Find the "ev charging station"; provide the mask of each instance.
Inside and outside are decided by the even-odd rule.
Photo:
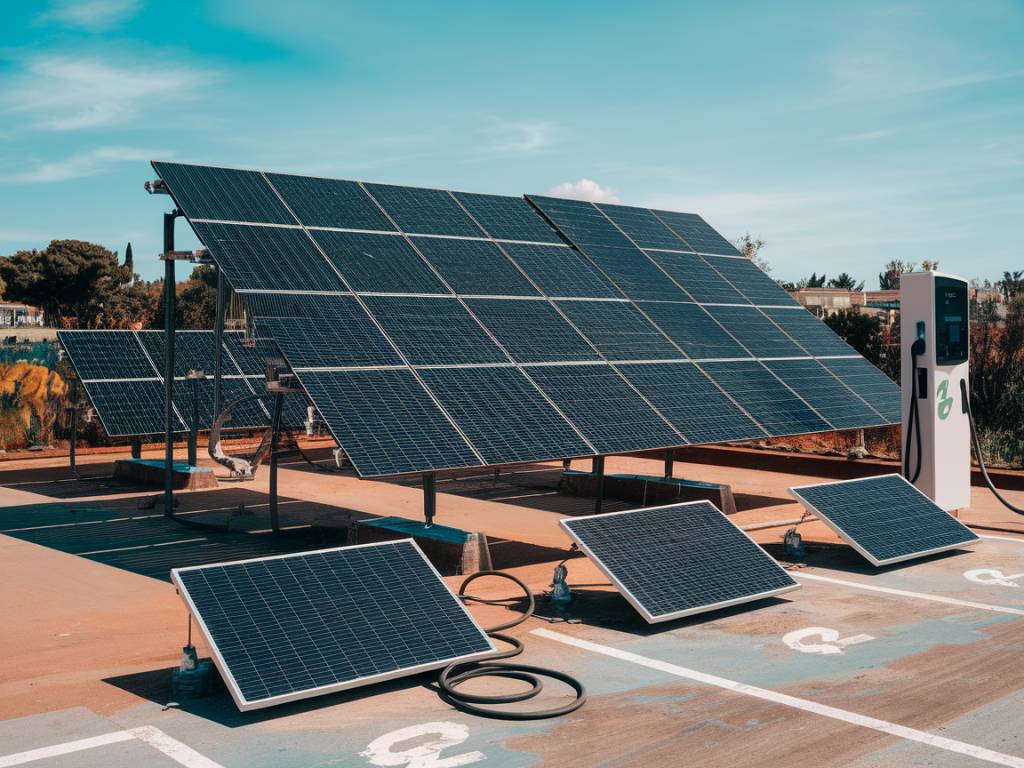
[[[900,275],[902,418],[902,442],[905,473],[915,486],[946,511],[968,508],[971,500],[971,427],[967,402],[969,366],[969,301],[968,282],[958,277],[936,272],[917,272]]]

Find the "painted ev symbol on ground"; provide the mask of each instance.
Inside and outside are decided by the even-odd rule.
[[[842,654],[845,647],[874,640],[874,636],[863,634],[858,634],[847,637],[841,637],[839,632],[833,629],[825,627],[808,627],[787,633],[782,639],[785,644],[793,650],[804,653],[828,655]],[[813,638],[819,638],[822,642],[814,643],[805,642]]]
[[[1007,575],[997,569],[991,569],[983,568],[966,571],[963,575],[967,580],[984,585],[995,585],[1004,587],[1017,588],[1022,586],[1019,582],[1020,579],[1024,579],[1024,573]]]
[[[389,732],[372,741],[360,755],[368,760],[372,766],[389,767],[408,766],[408,768],[457,768],[485,760],[486,756],[478,751],[467,752],[442,758],[440,754],[444,750],[462,743],[469,738],[468,725],[450,722],[430,722]],[[421,741],[415,746],[395,751],[395,746],[414,739]],[[435,737],[423,742],[422,737]]]

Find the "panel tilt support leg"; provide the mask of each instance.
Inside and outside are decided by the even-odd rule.
[[[664,478],[672,478],[674,470],[674,449],[666,449],[664,456]]]
[[[422,480],[424,499],[424,514],[426,527],[432,527],[436,511],[436,474],[432,473],[423,473]]]
[[[604,478],[605,456],[594,456],[593,461],[592,470],[596,477],[595,515],[602,512],[604,492]]]
[[[141,437],[136,436],[132,438],[131,443],[131,457],[134,459],[141,459],[142,447]]]
[[[164,289],[165,316],[164,320],[165,340],[164,380],[165,400],[164,515],[174,517],[174,496],[173,492],[174,476],[173,456],[175,428],[173,398],[175,347],[175,301],[176,295],[175,260],[169,256],[174,250],[175,220],[180,212],[176,210],[163,215],[163,248],[165,268]]]
[[[281,420],[283,405],[283,394],[279,392],[275,395],[272,425],[269,476],[269,508],[272,532],[276,534],[280,533],[278,505],[278,460]]]

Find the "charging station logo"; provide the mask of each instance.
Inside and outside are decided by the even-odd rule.
[[[953,397],[949,395],[949,380],[947,379],[940,382],[937,389],[937,412],[940,420],[945,420],[951,413],[954,401]]]

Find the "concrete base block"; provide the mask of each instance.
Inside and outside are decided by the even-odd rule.
[[[147,485],[159,488],[163,487],[165,462],[161,460],[119,459],[115,463],[113,479],[140,485]],[[184,463],[175,463],[173,467],[173,489],[178,490],[192,490],[214,488],[218,486],[218,481],[212,469],[192,467]]]

